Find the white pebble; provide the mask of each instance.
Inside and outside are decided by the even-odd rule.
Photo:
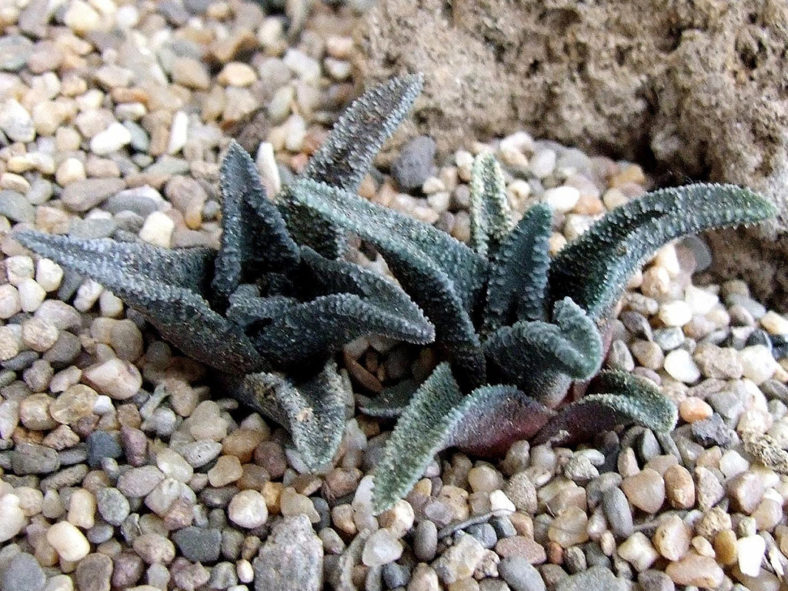
[[[261,142],[258,149],[256,157],[256,164],[261,175],[263,183],[272,195],[277,194],[281,189],[281,180],[278,167],[274,155],[273,145],[268,142]]]
[[[73,562],[83,559],[90,551],[90,545],[88,541],[79,529],[67,521],[60,521],[50,527],[46,534],[46,538],[49,543],[63,560]]]
[[[555,169],[557,157],[555,151],[548,149],[543,149],[534,153],[530,160],[529,167],[531,173],[536,177],[541,179],[550,175]]]
[[[491,512],[497,515],[508,515],[513,513],[517,510],[514,504],[501,489],[492,491],[489,495],[490,507]]]
[[[286,52],[282,60],[299,78],[306,82],[316,82],[320,79],[321,71],[321,66],[319,62],[310,57],[305,53],[297,49],[290,48]]]
[[[153,211],[146,219],[139,233],[139,237],[143,240],[152,244],[166,248],[170,247],[172,236],[175,226],[174,221],[164,213],[159,211]]]
[[[287,132],[285,143],[285,147],[292,152],[299,152],[303,145],[304,140],[306,136],[306,124],[303,118],[299,115],[291,115],[285,124]]]
[[[401,543],[392,532],[385,528],[382,528],[372,533],[366,541],[362,554],[362,562],[367,566],[381,566],[396,561],[402,554],[403,548]]]
[[[55,179],[59,185],[64,187],[72,183],[86,179],[86,172],[85,167],[82,161],[74,157],[69,157],[62,161],[60,165],[57,168],[55,175]]]
[[[30,257],[23,255],[7,257],[5,261],[6,267],[6,275],[9,283],[17,287],[22,280],[34,277],[34,266],[33,261]]]
[[[754,577],[759,575],[762,560],[764,556],[766,545],[765,539],[758,535],[752,535],[738,539],[736,545],[737,545],[738,563],[739,568],[743,574]]]
[[[685,300],[693,314],[703,315],[708,314],[719,301],[719,297],[715,294],[703,289],[696,287],[690,284],[685,291]]]
[[[77,294],[74,300],[74,307],[81,312],[86,312],[95,304],[104,288],[98,283],[89,278],[84,280],[78,289]]]
[[[579,200],[580,194],[577,188],[569,186],[559,186],[545,191],[543,199],[553,210],[565,213],[572,210]]]
[[[757,385],[772,377],[777,370],[778,364],[766,346],[762,345],[754,345],[741,350],[739,355],[743,370],[744,377],[750,379]]]
[[[258,527],[264,524],[268,517],[268,513],[265,499],[262,494],[254,490],[244,490],[235,495],[230,502],[228,508],[228,516],[230,520],[241,527],[249,529]]]
[[[56,263],[50,259],[42,258],[36,263],[36,269],[35,278],[37,282],[47,293],[58,289],[61,285],[64,274],[63,269]]]
[[[692,311],[689,305],[683,301],[673,301],[661,305],[658,315],[659,319],[667,326],[672,327],[679,327],[688,323],[692,318]]]
[[[111,398],[105,395],[99,395],[96,399],[92,409],[95,414],[102,416],[113,410],[113,406]]]
[[[103,317],[112,318],[120,317],[123,312],[123,301],[108,290],[103,290],[99,297],[99,308]]]
[[[763,328],[771,334],[776,335],[784,335],[788,334],[788,319],[781,315],[773,311],[769,311],[760,318],[760,323]]]
[[[689,352],[683,349],[677,349],[668,353],[664,360],[664,369],[673,378],[681,382],[689,384],[696,382],[701,377],[701,373]]]
[[[667,270],[671,277],[676,277],[680,274],[681,270],[676,250],[674,244],[668,244],[659,249],[654,258],[655,264]]]
[[[32,277],[21,281],[17,287],[19,294],[21,308],[25,312],[35,312],[44,300],[46,296],[46,292]]]
[[[15,286],[8,284],[2,284],[0,287],[0,319],[6,320],[21,311],[21,303],[19,293]]]
[[[26,523],[26,519],[23,511],[20,507],[19,499],[15,494],[7,493],[0,497],[0,542],[5,542],[13,538],[22,530]]]
[[[117,151],[131,142],[132,137],[130,131],[121,123],[114,121],[105,129],[94,136],[90,142],[90,151],[97,155],[106,155]]]
[[[142,377],[137,368],[131,363],[115,358],[90,367],[84,370],[83,376],[99,393],[107,395],[116,400],[125,400],[135,395],[139,390],[142,384]]]
[[[188,139],[188,125],[189,121],[188,116],[184,111],[177,111],[173,117],[171,125],[167,152],[172,155],[176,154],[182,150],[186,144]]]

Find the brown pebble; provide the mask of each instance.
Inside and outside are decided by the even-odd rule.
[[[688,509],[693,507],[695,503],[695,486],[691,475],[687,469],[683,466],[677,464],[668,467],[664,473],[665,489],[667,498],[671,507],[678,509]]]
[[[725,529],[718,532],[714,537],[713,545],[716,557],[719,563],[728,566],[736,563],[738,558],[736,536],[734,532],[730,529]]]
[[[495,550],[497,554],[504,558],[511,556],[522,556],[531,564],[541,564],[545,562],[547,557],[545,548],[534,540],[523,536],[512,536],[510,537],[501,539],[496,543]]]
[[[713,558],[698,555],[697,553],[690,551],[682,560],[670,563],[667,567],[665,572],[670,576],[674,583],[680,585],[692,585],[700,587],[717,588],[721,585],[724,579],[724,575],[723,571]]]

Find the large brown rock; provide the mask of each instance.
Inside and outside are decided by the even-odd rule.
[[[425,73],[425,89],[399,138],[425,133],[436,139],[440,151],[470,145],[470,141],[525,128],[533,133],[592,151],[651,164],[676,184],[694,178],[746,184],[771,196],[782,210],[778,223],[764,229],[713,234],[716,268],[747,277],[760,295],[785,309],[788,305],[788,198],[788,5],[782,0],[701,0],[689,3],[672,0],[603,0],[581,3],[571,0],[380,0],[356,30],[361,51],[355,62],[363,81],[372,83],[405,71]]]

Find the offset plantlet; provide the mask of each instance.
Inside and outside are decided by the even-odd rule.
[[[517,439],[568,444],[622,423],[635,422],[662,434],[673,429],[677,419],[676,407],[649,382],[620,372],[603,372],[590,384],[594,394],[564,405],[571,384],[583,384],[598,374],[606,351],[604,334],[611,310],[631,275],[658,248],[673,239],[712,228],[760,221],[775,215],[774,206],[749,190],[729,185],[701,184],[655,191],[614,210],[551,261],[547,252],[552,216],[546,204],[534,205],[515,226],[511,223],[501,169],[489,153],[475,159],[471,184],[471,248],[434,228],[367,201],[341,189],[310,180],[299,180],[292,188],[292,198],[332,223],[372,243],[383,255],[395,275],[436,326],[436,342],[445,348],[449,362],[440,364],[408,402],[399,392],[385,396],[381,403],[369,402],[365,411],[382,416],[401,415],[376,472],[374,503],[376,511],[383,511],[408,492],[438,450],[454,446],[479,455],[501,454]]]
[[[345,235],[289,200],[287,186],[273,202],[267,199],[253,160],[235,141],[229,147],[221,165],[222,233],[220,251],[204,248],[164,249],[147,244],[101,240],[84,240],[29,231],[14,234],[23,245],[101,283],[146,317],[162,336],[190,356],[217,370],[230,392],[288,428],[307,465],[316,468],[331,459],[340,444],[345,421],[345,406],[352,398],[329,356],[347,342],[362,335],[377,334],[413,343],[429,343],[434,337],[434,328],[406,293],[392,282],[353,263],[325,257],[318,252],[338,256]],[[368,92],[350,107],[305,171],[304,177],[347,189],[355,189],[375,154],[408,109],[421,87],[421,77],[398,78]],[[300,379],[297,383],[274,372],[297,369]]]

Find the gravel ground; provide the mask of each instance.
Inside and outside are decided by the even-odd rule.
[[[174,350],[112,293],[22,249],[8,234],[15,225],[84,237],[129,235],[166,247],[219,244],[218,159],[232,136],[252,150],[270,193],[303,167],[352,93],[350,11],[318,5],[308,20],[299,3],[288,3],[290,20],[250,2],[92,0],[63,2],[0,1],[0,249],[0,588],[9,591],[205,589],[249,590],[387,589],[473,591],[736,589],[775,591],[786,588],[788,474],[788,362],[773,348],[771,336],[788,334],[788,319],[755,301],[742,281],[699,285],[711,254],[699,238],[667,246],[631,282],[621,306],[607,365],[632,371],[655,381],[678,406],[681,423],[669,440],[638,427],[602,434],[594,444],[571,449],[517,443],[495,464],[449,452],[434,462],[406,499],[376,519],[370,510],[371,473],[391,425],[359,415],[350,418],[341,454],[325,474],[309,474],[281,428],[207,386],[207,370]],[[469,144],[448,155],[437,155],[429,138],[414,138],[387,171],[366,177],[361,194],[468,240],[469,172],[474,152],[493,150],[507,169],[507,191],[517,211],[544,200],[557,211],[550,251],[557,252],[606,211],[637,197],[650,185],[640,166],[584,153],[519,132],[487,144]],[[357,394],[369,395],[406,377],[422,377],[437,363],[432,352],[371,337],[348,344],[342,357]],[[363,247],[354,259],[387,273],[385,263]]]

